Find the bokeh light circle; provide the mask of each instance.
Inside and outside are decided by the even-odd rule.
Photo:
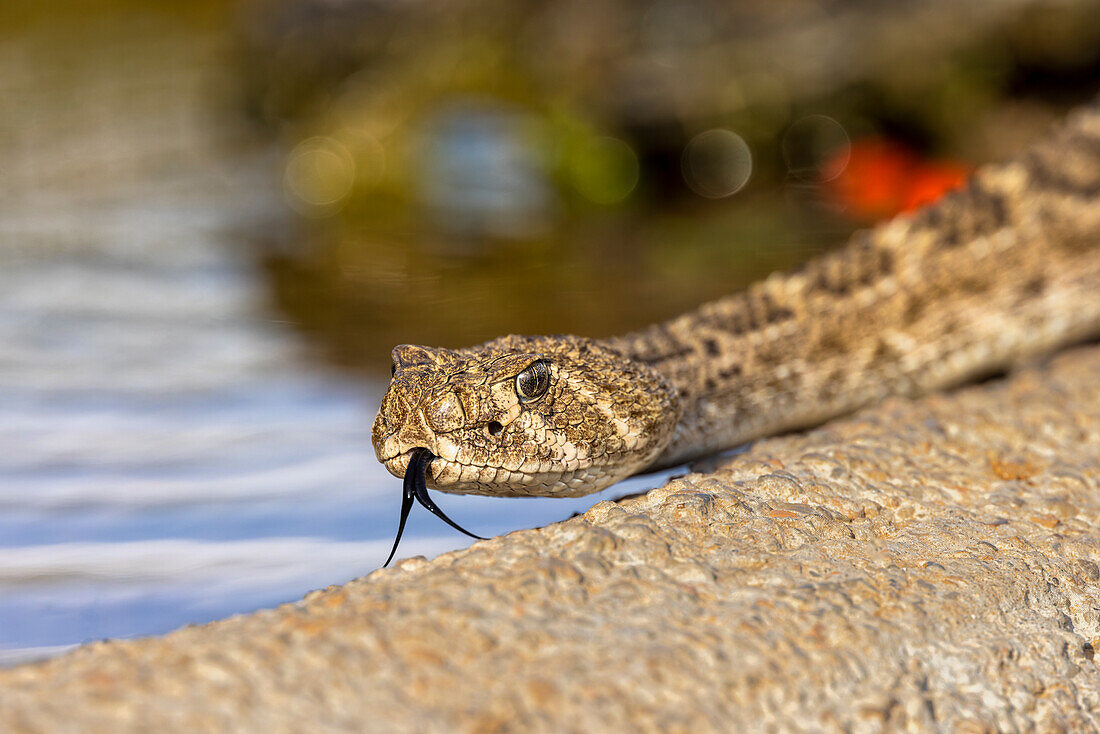
[[[849,163],[851,152],[851,140],[845,128],[835,119],[825,115],[813,114],[800,119],[789,126],[782,139],[782,153],[791,176],[802,181],[821,183],[832,180],[841,175]]]
[[[731,130],[716,128],[697,134],[685,147],[681,163],[683,177],[690,188],[699,195],[708,198],[721,198],[729,196],[741,190],[749,181],[753,168],[752,152],[749,146],[741,136]]]
[[[294,148],[287,160],[283,178],[284,191],[288,201],[297,211],[308,216],[319,217],[329,216],[339,211],[349,196],[356,178],[356,164],[354,158],[343,144],[330,137],[312,137],[301,142]]]

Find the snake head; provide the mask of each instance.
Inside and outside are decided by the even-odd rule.
[[[597,491],[646,467],[666,446],[679,419],[680,407],[677,391],[659,372],[595,340],[569,336],[539,337],[506,336],[469,349],[455,350],[406,345],[393,349],[393,377],[373,426],[372,441],[378,458],[394,476],[403,477],[414,449],[425,448],[437,457],[427,471],[428,487],[454,493],[505,496],[579,496]]]

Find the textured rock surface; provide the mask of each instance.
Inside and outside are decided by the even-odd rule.
[[[763,441],[746,454],[712,462],[711,473],[689,475],[636,499],[601,503],[581,517],[541,529],[517,532],[429,562],[415,559],[282,607],[146,640],[94,644],[51,662],[0,672],[0,731],[445,731],[564,730],[733,731],[739,728],[872,731],[896,728],[1094,730],[1100,722],[1100,541],[1100,347],[1088,347],[1001,381],[916,401],[893,400],[815,431]]]

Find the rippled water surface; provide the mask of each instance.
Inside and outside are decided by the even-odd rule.
[[[395,529],[401,484],[376,464],[368,431],[382,388],[325,368],[267,302],[252,248],[259,232],[288,227],[277,184],[277,156],[258,148],[219,105],[231,88],[224,67],[227,40],[167,15],[130,15],[27,24],[0,37],[0,321],[0,662],[15,663],[98,638],[149,634],[299,598],[304,592],[370,572],[386,558]],[[463,525],[486,536],[552,522],[607,497],[607,493],[579,500],[503,500],[444,496],[438,501]],[[469,542],[425,513],[416,512],[400,553],[435,555]],[[662,479],[648,476],[613,489],[613,496],[658,484]]]

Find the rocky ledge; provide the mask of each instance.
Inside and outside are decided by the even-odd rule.
[[[418,558],[277,608],[149,639],[92,644],[56,660],[0,672],[0,729],[7,732],[230,731],[623,731],[854,730],[1095,730],[1100,721],[1100,348],[1093,345],[984,385],[914,401],[894,400],[810,432],[768,440],[634,499],[598,504],[584,515],[546,528],[516,532],[428,562]]]

